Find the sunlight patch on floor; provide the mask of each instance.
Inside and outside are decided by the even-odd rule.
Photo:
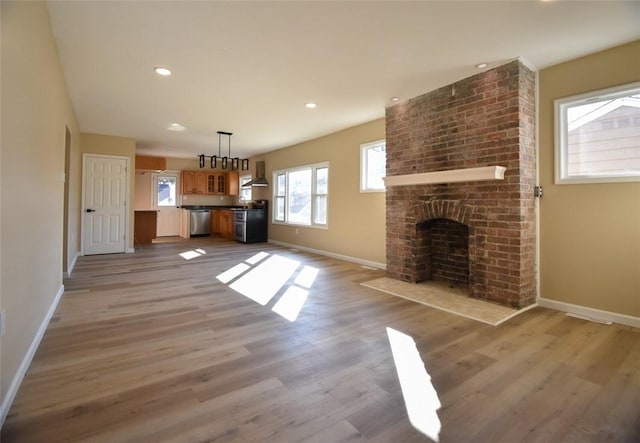
[[[296,286],[290,286],[273,307],[272,311],[278,314],[293,323],[297,318],[308,296],[308,291]]]
[[[252,267],[244,263],[239,263],[241,264],[236,265],[230,269],[218,275],[216,278],[223,283],[227,283],[234,279],[245,272]]]
[[[386,330],[390,344],[409,419],[412,425],[419,431],[438,443],[441,425],[437,412],[442,406],[436,391],[431,382],[431,378],[417,349],[414,338],[387,326]]]
[[[180,256],[186,260],[190,260],[201,256],[202,255],[207,254],[205,253],[207,252],[202,249],[198,248],[198,249],[186,251],[179,254]]]
[[[307,288],[311,288],[318,274],[319,269],[314,267],[309,266],[305,266],[300,272],[296,278],[294,282],[298,285]]]
[[[229,284],[230,288],[265,307],[284,287],[284,292],[277,301],[272,308],[273,312],[292,322],[296,321],[309,295],[309,291],[313,285],[319,273],[319,269],[305,264],[300,270],[301,262],[277,255],[272,255],[265,252],[260,252],[216,276],[219,281],[225,284]],[[296,275],[292,282],[289,281]]]
[[[269,254],[265,252],[259,252],[245,261],[250,264],[254,265],[269,256]]]
[[[300,265],[300,262],[284,257],[273,255],[254,268],[249,271],[240,278],[231,284],[230,288],[251,299],[262,305],[266,305],[284,285],[289,279]]]

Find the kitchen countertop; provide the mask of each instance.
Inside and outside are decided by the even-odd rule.
[[[179,208],[191,210],[212,209],[247,209],[243,206],[237,205],[183,205],[179,207]]]

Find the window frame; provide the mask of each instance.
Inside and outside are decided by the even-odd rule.
[[[372,188],[367,186],[369,176],[368,175],[368,157],[367,152],[371,149],[376,148],[383,145],[385,149],[385,174],[382,178],[386,177],[386,139],[382,139],[371,142],[360,144],[360,193],[367,193],[386,192],[386,186],[379,188]]]
[[[297,166],[273,171],[272,173],[273,193],[273,199],[272,224],[300,227],[324,229],[328,229],[328,221],[329,217],[328,213],[329,193],[329,161]],[[309,196],[311,205],[310,220],[310,224],[289,221],[289,173],[303,171],[305,170],[311,170],[311,188]],[[318,194],[317,189],[317,170],[327,168],[327,190],[326,194]],[[317,207],[317,196],[325,196],[326,208],[325,207],[326,223],[316,223]],[[282,199],[284,203],[284,220],[277,219],[277,215],[278,199]],[[284,175],[284,185],[285,187],[283,195],[278,195],[280,190],[279,187],[278,177]]]
[[[613,87],[592,91],[568,97],[561,98],[554,100],[554,130],[555,184],[584,184],[630,182],[640,182],[640,172],[628,174],[598,175],[568,175],[568,138],[567,109],[570,107],[595,101],[611,99],[640,94],[640,82],[633,82]]]
[[[243,183],[244,184],[252,180],[252,176],[250,174],[248,175],[243,175],[239,177],[239,194],[238,199],[243,198],[245,203],[252,201],[253,196],[252,191],[252,187],[243,187]],[[244,197],[244,194],[247,193],[248,191],[249,197],[249,198]]]

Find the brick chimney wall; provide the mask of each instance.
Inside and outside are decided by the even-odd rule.
[[[515,307],[524,307],[534,302],[536,294],[535,267],[535,229],[534,196],[535,172],[535,74],[518,60],[387,108],[386,115],[387,176],[500,165],[507,168],[504,180],[426,185],[388,186],[386,194],[386,225],[387,273],[390,277],[415,283],[431,277],[432,257],[429,244],[434,235],[429,231],[432,220],[445,218],[468,226],[469,284],[471,296]]]

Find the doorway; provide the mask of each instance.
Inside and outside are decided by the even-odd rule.
[[[157,212],[157,237],[179,236],[180,232],[180,221],[178,204],[179,172],[165,172],[153,174],[153,207]]]

